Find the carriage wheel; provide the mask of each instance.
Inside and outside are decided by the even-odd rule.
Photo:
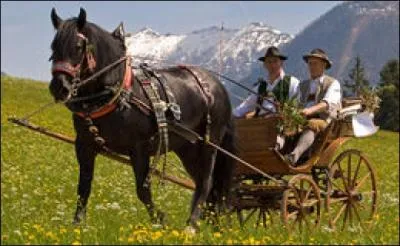
[[[298,227],[301,233],[305,227],[306,230],[314,230],[319,224],[321,216],[321,202],[320,191],[318,187],[311,177],[302,174],[298,174],[289,181],[289,187],[284,191],[281,203],[281,218],[286,228],[291,231]]]
[[[363,229],[369,228],[371,224],[371,220],[376,212],[377,206],[377,190],[375,173],[370,163],[360,151],[353,149],[349,149],[340,154],[330,166],[329,175],[328,190],[326,200],[326,205],[329,215],[329,224],[333,229],[341,220],[341,231],[345,228],[347,224],[352,225],[354,221],[360,224]]]
[[[272,215],[270,209],[266,208],[253,208],[246,214],[245,215],[245,210],[240,209],[236,210],[237,215],[240,226],[243,227],[253,216],[257,214],[257,216],[256,227],[263,226],[265,229],[267,226],[267,220],[270,220],[271,224],[273,223]]]

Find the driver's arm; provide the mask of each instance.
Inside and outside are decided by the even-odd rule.
[[[234,109],[232,113],[233,113],[234,117],[240,118],[245,117],[246,114],[254,110],[255,110],[257,103],[257,95],[253,94],[251,94],[251,95],[247,97],[247,99]]]

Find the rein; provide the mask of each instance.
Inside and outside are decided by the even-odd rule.
[[[249,88],[234,80],[220,73],[207,68],[207,72],[208,71],[218,76],[235,85],[240,87],[251,94],[258,95],[258,93]],[[181,64],[179,64],[167,59],[160,59],[148,57],[139,56],[134,56],[139,59],[156,61],[169,65],[178,66]],[[266,97],[263,97],[263,100],[267,101],[272,104],[278,109],[279,107],[279,103],[273,101]],[[264,110],[269,111],[271,111],[270,110],[266,108],[261,104],[257,103],[257,107]],[[192,64],[189,66],[198,66]]]

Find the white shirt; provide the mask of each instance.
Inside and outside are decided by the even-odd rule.
[[[233,110],[233,115],[236,117],[243,117],[248,113],[255,110],[257,106],[257,94],[252,94],[246,98],[242,103]],[[291,75],[290,81],[289,94],[289,98],[296,97],[298,101],[300,97],[299,86],[299,80],[295,77]],[[275,87],[285,76],[285,73],[282,69],[279,77],[271,83],[267,82],[267,89],[266,87],[267,92],[272,92]],[[273,97],[263,101],[262,106],[272,112],[276,112],[275,105],[268,101],[269,100],[273,101]],[[267,114],[267,110],[260,109],[259,115]],[[253,88],[253,91],[257,91],[257,86]]]
[[[325,95],[322,99],[322,101],[325,101],[328,105],[328,111],[330,108],[334,108],[334,106],[338,106],[340,109],[341,105],[341,99],[342,99],[340,83],[335,79],[329,87]],[[317,94],[318,91],[318,83],[322,86],[325,74],[311,81],[310,84],[309,94],[313,94]],[[306,103],[305,107],[307,108],[312,106],[318,103],[316,100],[317,100],[317,95],[316,95],[315,100],[316,101],[311,101]]]

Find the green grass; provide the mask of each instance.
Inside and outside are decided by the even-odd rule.
[[[378,214],[374,218],[372,230],[368,232],[347,229],[343,232],[327,230],[327,221],[323,219],[321,228],[309,234],[292,233],[289,235],[280,221],[278,211],[273,213],[273,221],[266,229],[250,226],[240,229],[236,220],[231,229],[223,228],[221,232],[216,232],[206,224],[201,224],[201,232],[192,237],[183,233],[185,222],[189,214],[191,192],[178,186],[167,183],[164,187],[158,186],[158,178],[153,178],[153,196],[156,204],[167,213],[167,227],[164,229],[152,228],[146,210],[136,196],[133,173],[130,167],[102,157],[97,158],[94,181],[88,207],[87,221],[85,225],[75,227],[71,225],[72,217],[75,209],[78,168],[73,146],[33,132],[8,122],[7,118],[13,116],[21,117],[52,101],[47,84],[28,80],[1,76],[1,244],[394,244],[399,245],[399,133],[380,131],[372,137],[351,140],[342,149],[353,148],[362,150],[374,165],[378,180],[379,201]],[[70,112],[59,104],[31,118],[31,122],[74,137]],[[168,157],[171,164],[179,165],[178,159],[172,154]]]

